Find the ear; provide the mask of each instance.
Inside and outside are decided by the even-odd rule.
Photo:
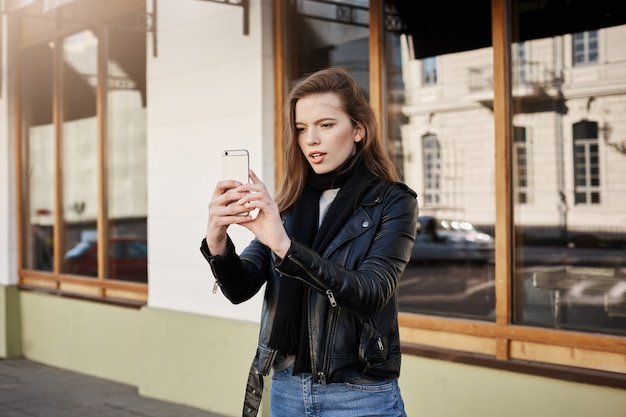
[[[361,141],[365,136],[366,131],[362,123],[358,121],[354,129],[354,142],[356,143]]]

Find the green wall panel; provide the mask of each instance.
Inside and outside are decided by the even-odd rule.
[[[408,415],[417,417],[421,416],[438,417],[457,416],[496,417],[500,416],[515,417],[586,417],[600,415],[604,417],[626,417],[626,391],[618,389],[602,387],[492,369],[481,367],[404,355],[400,384]]]
[[[22,352],[21,319],[19,301],[19,292],[16,286],[12,285],[8,286],[0,286],[0,358],[7,358],[22,357]]]
[[[228,416],[240,416],[247,374],[256,346],[258,324],[147,307],[141,309],[127,308],[45,294],[21,291],[17,297],[20,307],[22,344],[25,357],[42,363],[137,386],[141,395],[200,408]],[[608,417],[626,417],[626,391],[437,360],[404,355],[400,384],[409,416],[449,417],[458,415],[484,417],[587,417],[593,415]],[[268,398],[266,391],[261,416],[269,417]]]

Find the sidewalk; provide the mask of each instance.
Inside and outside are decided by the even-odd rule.
[[[48,366],[24,359],[0,359],[0,416],[5,417],[225,417],[195,408],[175,404],[164,401],[139,396],[135,387]]]

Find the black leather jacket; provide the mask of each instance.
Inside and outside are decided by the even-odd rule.
[[[311,361],[314,380],[321,384],[351,381],[361,378],[379,380],[399,377],[401,359],[396,290],[398,281],[408,263],[415,236],[418,211],[415,192],[402,183],[386,183],[370,188],[361,203],[322,256],[293,240],[285,259],[280,259],[256,239],[237,257],[231,240],[226,256],[211,256],[204,240],[200,249],[210,264],[221,290],[230,301],[236,304],[250,299],[266,284],[257,353],[249,377],[243,416],[256,416],[263,384],[262,375],[269,375],[277,352],[268,347],[274,317],[280,282],[284,279],[299,279],[308,286]],[[287,214],[283,219],[287,232],[298,226],[291,223],[291,217]]]

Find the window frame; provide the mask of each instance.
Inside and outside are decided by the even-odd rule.
[[[511,108],[511,24],[510,19],[511,0],[491,0],[493,56],[494,64],[493,70],[495,151],[495,189],[496,197],[495,248],[495,273],[496,313],[494,322],[438,317],[412,313],[399,313],[399,320],[403,353],[519,372],[622,388],[626,388],[626,365],[622,362],[626,351],[626,337],[543,328],[512,323],[514,307],[512,299],[515,261],[514,253],[515,231],[513,225],[513,191],[510,173],[512,169],[513,131]],[[386,112],[383,90],[385,75],[383,69],[384,0],[370,0],[370,100],[383,130]],[[286,0],[274,0],[275,99],[275,125],[278,131],[275,137],[276,181],[278,185],[284,168],[282,164],[282,109],[285,98],[285,63],[287,59],[283,43],[286,36],[282,11]],[[615,363],[622,367],[612,367]]]
[[[573,124],[572,157],[574,188],[574,205],[591,205],[600,204],[601,200],[601,176],[600,143],[598,135],[599,129],[599,124],[595,121],[583,120]],[[590,135],[584,135],[577,138],[577,126],[583,127],[588,126],[592,128],[591,131],[596,131],[594,137],[587,137]],[[593,177],[597,177],[597,184],[593,184]],[[585,184],[578,183],[581,179]],[[581,167],[584,173],[580,172]],[[593,159],[597,159],[595,164]]]
[[[599,62],[599,30],[591,30],[589,31],[580,32],[572,34],[572,65],[575,66],[590,64],[594,64]],[[576,45],[582,45],[583,49],[580,53],[577,52]],[[595,41],[595,48],[591,48],[592,41]],[[592,60],[591,55],[595,53],[595,55]],[[592,40],[591,34],[595,34]],[[582,39],[577,37],[580,35]],[[577,60],[581,57],[581,61]]]
[[[424,206],[435,207],[439,205],[441,200],[441,166],[442,162],[441,151],[441,146],[438,136],[432,133],[427,133],[421,137],[422,143],[422,154],[424,171],[423,175],[424,185],[423,196],[424,194]]]
[[[436,56],[431,57],[427,57],[422,60],[422,84],[425,86],[435,86],[438,82],[438,60]]]

